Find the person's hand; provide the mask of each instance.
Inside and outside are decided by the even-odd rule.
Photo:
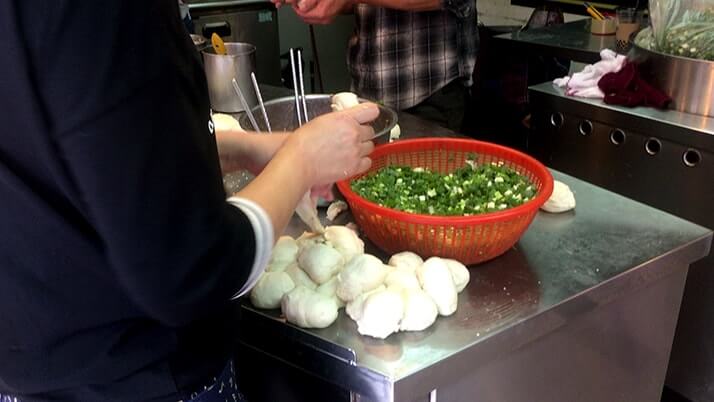
[[[335,17],[353,6],[353,0],[286,0],[286,3],[292,5],[295,12],[303,21],[309,24],[328,24],[332,22]]]
[[[309,183],[311,187],[329,184],[366,171],[371,165],[371,160],[368,156],[374,148],[373,142],[374,130],[365,124],[375,119],[380,112],[375,104],[362,104],[349,109],[320,116],[304,125],[289,136],[281,150],[298,154]]]

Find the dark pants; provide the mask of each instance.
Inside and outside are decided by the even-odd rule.
[[[469,95],[469,88],[464,86],[460,79],[456,79],[440,90],[436,92],[424,101],[413,107],[404,111],[435,123],[441,126],[457,132],[462,131],[466,106]]]

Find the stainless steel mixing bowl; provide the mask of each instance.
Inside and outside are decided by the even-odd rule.
[[[265,103],[266,111],[273,131],[292,131],[299,127],[295,107],[295,100],[293,96],[273,99]],[[320,115],[331,112],[331,94],[314,94],[306,96],[307,109],[309,118],[312,119]],[[397,123],[397,114],[393,109],[379,104],[380,114],[371,124],[374,129],[376,135],[380,135],[387,134]],[[254,116],[259,126],[260,131],[267,131],[260,107],[256,106],[252,110]],[[253,129],[246,114],[241,114],[238,120],[240,124],[244,129],[249,130]],[[359,99],[362,102],[368,102],[367,100]]]

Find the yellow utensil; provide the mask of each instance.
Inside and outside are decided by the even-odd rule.
[[[222,39],[218,34],[214,32],[211,37],[211,42],[216,54],[221,55],[225,55],[227,54],[226,50],[225,45]]]

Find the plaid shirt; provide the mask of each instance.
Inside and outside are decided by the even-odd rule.
[[[399,110],[410,108],[420,103],[455,79],[462,79],[466,87],[471,85],[478,44],[478,37],[475,0],[443,0],[442,10],[420,12],[402,11],[359,4],[355,6],[356,30],[348,45],[348,68],[352,77],[352,90],[363,97],[384,103]]]

